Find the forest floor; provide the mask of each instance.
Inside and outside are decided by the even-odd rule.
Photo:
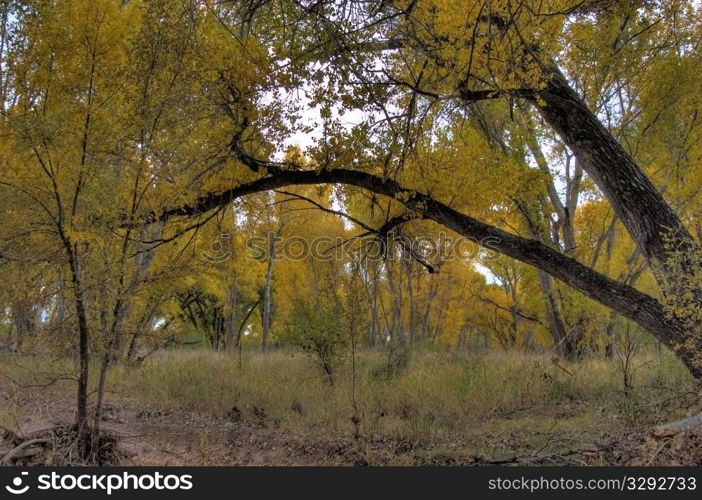
[[[646,439],[651,426],[697,413],[702,403],[700,392],[677,362],[663,352],[637,356],[632,363],[633,384],[624,391],[622,364],[617,360],[588,360],[565,364],[537,355],[490,353],[485,355],[427,352],[411,353],[407,364],[391,374],[387,368],[396,364],[380,353],[360,353],[354,366],[347,358],[337,370],[334,387],[327,384],[313,358],[296,352],[245,353],[241,361],[236,356],[200,350],[174,350],[158,354],[139,367],[116,366],[110,375],[102,428],[118,439],[121,464],[148,465],[454,465],[521,464],[651,465],[702,464],[702,438],[688,435],[661,441]],[[20,436],[35,435],[71,422],[74,414],[74,383],[63,379],[72,371],[72,363],[42,356],[0,355],[0,425]],[[29,453],[23,463],[35,463],[40,459]],[[0,456],[11,446],[0,442]],[[41,456],[42,463],[51,462],[51,453]]]

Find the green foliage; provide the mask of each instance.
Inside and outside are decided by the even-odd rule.
[[[295,304],[293,311],[288,319],[280,339],[289,344],[297,346],[314,355],[323,371],[329,385],[333,386],[335,382],[335,376],[339,365],[342,361],[344,350],[349,341],[348,335],[340,321],[341,316],[339,306],[329,309],[320,308],[318,304],[309,301],[301,300]]]

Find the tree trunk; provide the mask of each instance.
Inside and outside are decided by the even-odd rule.
[[[19,304],[12,308],[12,330],[14,334],[12,337],[11,350],[20,353],[25,337],[31,333],[35,325],[33,321],[34,312],[31,307],[29,307],[23,304]]]
[[[366,343],[367,347],[371,348],[375,346],[377,338],[379,334],[378,308],[376,291],[374,289],[374,293],[370,301],[370,320],[368,328]],[[373,285],[377,290],[377,285]]]
[[[268,264],[264,289],[262,319],[262,349],[265,353],[269,348],[269,340],[272,315],[272,285],[273,267],[275,259],[275,243],[276,236],[269,234],[269,241]]]
[[[677,215],[631,157],[578,96],[558,69],[554,68],[545,90],[539,92],[533,102],[546,122],[553,127],[576,156],[583,168],[592,178],[611,204],[615,212],[639,246],[653,269],[657,270],[660,284],[667,285],[677,278],[669,273],[668,261],[670,254],[668,244],[679,250],[698,250],[694,240]]]
[[[385,264],[387,281],[389,290],[392,309],[392,322],[390,332],[391,340],[404,344],[405,340],[404,327],[402,319],[402,297],[401,292],[397,287],[392,272],[390,263],[393,257],[391,252],[392,250],[389,246],[384,259]]]
[[[236,313],[236,308],[238,304],[238,287],[234,284],[228,288],[227,301],[228,311],[224,322],[225,340],[224,350],[230,350],[233,346],[235,334],[235,325],[234,325]]]
[[[77,392],[76,421],[76,427],[78,434],[78,444],[80,452],[85,456],[89,450],[89,442],[90,432],[87,411],[89,367],[89,342],[90,336],[84,300],[83,287],[77,255],[75,250],[67,238],[63,238],[70,267],[73,293],[78,325],[79,339],[78,345],[79,349],[79,372]]]
[[[162,237],[165,226],[164,222],[149,225],[142,228],[139,237],[139,242],[136,246],[136,255],[134,258],[134,268],[126,289],[120,302],[120,307],[116,309],[116,315],[113,321],[116,321],[115,330],[114,346],[112,356],[117,359],[121,359],[123,355],[123,350],[124,332],[125,326],[131,317],[134,308],[133,295],[137,292],[139,288],[146,280],[155,256],[156,247],[143,241],[156,241]]]
[[[412,281],[412,262],[405,256],[404,258],[407,284],[408,304],[409,309],[408,314],[408,333],[410,342],[414,342],[416,339],[416,311],[414,293],[414,289]]]
[[[539,144],[535,132],[528,116],[526,124],[527,130],[526,141],[530,151],[537,165],[546,177],[546,189],[549,200],[557,218],[555,225],[554,232],[558,233],[560,231],[562,234],[562,250],[567,255],[573,257],[576,246],[575,234],[573,226],[573,214],[577,201],[577,192],[579,188],[579,182],[577,174],[574,176],[576,180],[573,184],[571,192],[567,193],[567,199],[565,205],[561,200],[547,161]],[[567,178],[570,185],[571,179]]]
[[[95,410],[93,416],[92,437],[91,446],[99,442],[99,437],[107,375],[112,362],[122,358],[123,350],[123,340],[125,326],[133,311],[133,296],[146,278],[150,267],[155,255],[155,247],[148,247],[143,242],[147,235],[152,241],[161,237],[165,226],[164,221],[153,225],[148,225],[141,228],[140,243],[136,245],[137,254],[134,260],[135,267],[125,289],[120,291],[120,295],[115,302],[109,336],[101,364],[98,380]],[[123,250],[123,257],[125,256],[129,237],[125,235]],[[120,285],[123,284],[124,273],[120,279]],[[91,454],[98,451],[91,449]],[[122,266],[127,264],[122,260]]]
[[[553,278],[549,275],[542,271],[537,271],[540,286],[544,295],[550,333],[558,356],[564,359],[573,359],[575,352],[574,347],[568,336],[562,316],[554,288]]]
[[[126,357],[127,363],[133,363],[136,359],[140,338],[147,329],[153,331],[155,315],[157,307],[153,306],[139,323],[132,336],[131,337],[127,351]]]

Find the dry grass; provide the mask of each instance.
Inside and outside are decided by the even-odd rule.
[[[435,447],[451,446],[493,456],[517,450],[564,449],[576,442],[587,443],[612,433],[644,429],[653,424],[677,418],[699,405],[698,390],[684,368],[667,353],[648,352],[635,360],[634,388],[628,396],[624,395],[622,373],[616,360],[589,360],[557,365],[546,356],[497,352],[482,354],[416,351],[411,354],[408,366],[393,377],[377,377],[388,360],[382,353],[362,352],[357,357],[355,394],[350,362],[345,362],[334,387],[328,386],[313,359],[298,351],[278,351],[264,355],[258,352],[245,352],[241,366],[236,355],[200,350],[174,350],[162,352],[140,367],[116,366],[110,374],[107,402],[127,400],[162,413],[178,412],[286,431],[312,438],[335,436],[350,437],[356,431],[368,441],[387,439],[407,443],[432,443]],[[39,357],[4,357],[2,370],[21,384],[47,382],[52,374],[70,372],[71,363]],[[44,389],[71,401],[75,392],[73,383],[61,380]],[[18,409],[11,404],[0,407],[0,425],[12,427]],[[2,385],[18,393],[7,401],[17,401],[22,388],[14,384]]]
[[[364,435],[388,435],[415,440],[469,438],[480,432],[500,432],[527,429],[539,432],[556,427],[590,432],[644,426],[679,416],[682,407],[690,403],[687,396],[697,390],[682,366],[667,355],[649,354],[638,359],[632,395],[624,397],[621,369],[615,360],[587,360],[558,366],[545,357],[515,353],[494,353],[483,355],[428,352],[414,353],[407,368],[394,377],[374,376],[386,361],[379,353],[362,353],[358,355],[354,411],[353,376],[347,362],[335,387],[328,387],[314,361],[300,352],[248,353],[240,367],[235,356],[204,351],[167,352],[140,369],[119,368],[112,376],[113,389],[157,406],[163,410],[177,408],[209,413],[215,416],[265,421],[279,427],[300,432],[352,432],[354,414]]]

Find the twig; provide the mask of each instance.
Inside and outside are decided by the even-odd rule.
[[[553,363],[555,365],[560,369],[566,373],[571,376],[574,376],[573,373],[568,370],[562,366],[558,363],[557,358],[554,357],[550,359]]]
[[[655,452],[651,457],[646,464],[646,466],[651,466],[656,457],[657,457],[664,448],[671,440],[671,438],[665,438],[657,448]]]

